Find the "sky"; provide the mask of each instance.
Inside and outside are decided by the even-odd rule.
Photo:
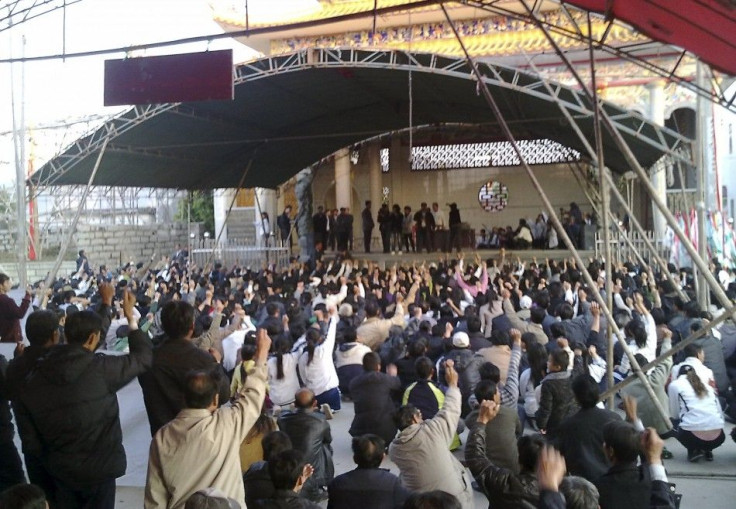
[[[41,127],[63,125],[71,120],[98,115],[109,115],[121,111],[120,107],[103,107],[104,59],[124,58],[124,53],[102,56],[13,64],[0,63],[0,186],[12,185],[15,180],[15,164],[12,135],[11,73],[14,77],[16,117],[20,123],[20,103],[24,103],[25,125],[32,130],[33,148],[30,140],[25,151],[36,156],[36,167],[96,125],[85,121],[65,128],[45,129]],[[212,19],[212,12],[207,0],[84,0],[66,8],[66,53],[118,47],[220,33],[222,29]],[[64,45],[62,11],[58,10],[0,32],[0,59],[12,57],[62,54]],[[235,62],[246,61],[258,55],[254,51],[231,39],[222,39],[211,42],[136,52],[134,57],[233,48]],[[309,7],[316,0],[249,0],[251,19],[285,15],[297,8]],[[8,0],[1,0],[0,5],[0,20],[6,16]],[[21,86],[21,77],[24,73],[25,86]]]

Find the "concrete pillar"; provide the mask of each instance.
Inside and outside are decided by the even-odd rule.
[[[664,86],[665,82],[662,80],[656,80],[647,85],[649,93],[649,104],[648,114],[649,120],[660,126],[664,126],[664,115],[665,107]],[[657,194],[662,200],[666,202],[667,187],[666,179],[667,173],[664,164],[659,164],[653,170],[651,180]],[[664,217],[654,204],[652,204],[654,232],[657,239],[664,239],[667,224]]]
[[[369,146],[367,150],[367,158],[368,160],[370,199],[373,205],[373,209],[374,213],[377,212],[383,202],[383,190],[382,171],[380,157],[380,144],[376,143]]]
[[[336,203],[337,208],[348,207],[352,212],[353,208],[352,200],[351,165],[349,157],[349,150],[346,148],[337,151],[334,156],[335,172],[335,181]]]
[[[312,184],[314,177],[313,168],[309,167],[300,171],[296,176],[296,180],[295,191],[298,203],[298,211],[295,219],[297,227],[299,233],[298,244],[300,248],[300,260],[306,262],[312,260],[315,254],[314,243],[314,233],[312,221],[313,209],[313,203]]]

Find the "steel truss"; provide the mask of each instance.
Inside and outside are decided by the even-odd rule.
[[[297,72],[312,68],[368,68],[391,69],[417,73],[429,73],[476,81],[472,68],[465,59],[397,50],[307,49],[284,55],[268,57],[240,65],[235,68],[234,86],[279,74]],[[107,142],[109,151],[147,152],[142,149],[115,145],[114,140],[127,131],[165,112],[191,116],[196,114],[188,107],[179,102],[155,105],[137,106],[113,118],[90,134],[78,140],[48,163],[51,169],[37,185],[41,187],[53,186],[57,180],[82,160],[97,151]],[[560,103],[579,120],[593,120],[595,113],[594,105],[583,93],[557,83],[549,83],[542,77],[513,68],[485,63],[478,63],[478,69],[486,85],[524,93],[552,104]],[[683,136],[652,123],[615,105],[608,103],[603,106],[619,132],[635,137],[674,160],[692,165],[691,141]],[[174,157],[163,148],[147,151],[161,157]],[[219,118],[211,120],[226,123],[227,119]]]
[[[606,38],[614,26],[621,26],[630,30],[634,29],[616,19],[604,20],[606,26],[599,40],[589,36],[585,24],[588,12],[563,2],[559,2],[563,15],[558,23],[551,19],[545,19],[532,9],[527,9],[527,0],[518,0],[523,12],[508,8],[513,2],[494,0],[456,0],[459,2],[498,15],[506,16],[536,26],[542,25],[551,34],[575,40],[586,46],[592,45],[596,50],[635,64],[656,76],[678,84],[699,96],[705,97],[714,103],[736,113],[736,91],[730,96],[726,96],[726,88],[720,83],[728,78],[709,68],[711,89],[701,88],[690,76],[679,72],[685,58],[696,58],[681,48],[661,42],[649,39],[641,42],[617,46],[609,43]],[[674,61],[672,67],[666,67],[654,61],[661,58]],[[590,13],[597,19],[604,19],[600,15]]]

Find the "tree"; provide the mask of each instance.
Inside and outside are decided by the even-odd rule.
[[[185,198],[180,201],[178,210],[175,218],[180,221],[187,221],[188,215],[191,212],[191,221],[203,223],[204,230],[214,236],[215,223],[214,220],[214,203],[212,190],[189,192]]]

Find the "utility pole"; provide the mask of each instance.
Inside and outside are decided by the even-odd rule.
[[[18,280],[19,288],[25,289],[27,282],[27,266],[26,261],[27,253],[27,235],[25,177],[25,106],[24,102],[25,96],[25,66],[21,63],[21,94],[19,119],[16,118],[15,77],[13,70],[16,64],[11,64],[10,74],[11,86],[11,101],[16,174],[16,216],[17,220],[16,241],[16,251],[18,263]],[[22,56],[25,56],[25,37],[22,37]],[[11,38],[10,54],[13,55]]]

